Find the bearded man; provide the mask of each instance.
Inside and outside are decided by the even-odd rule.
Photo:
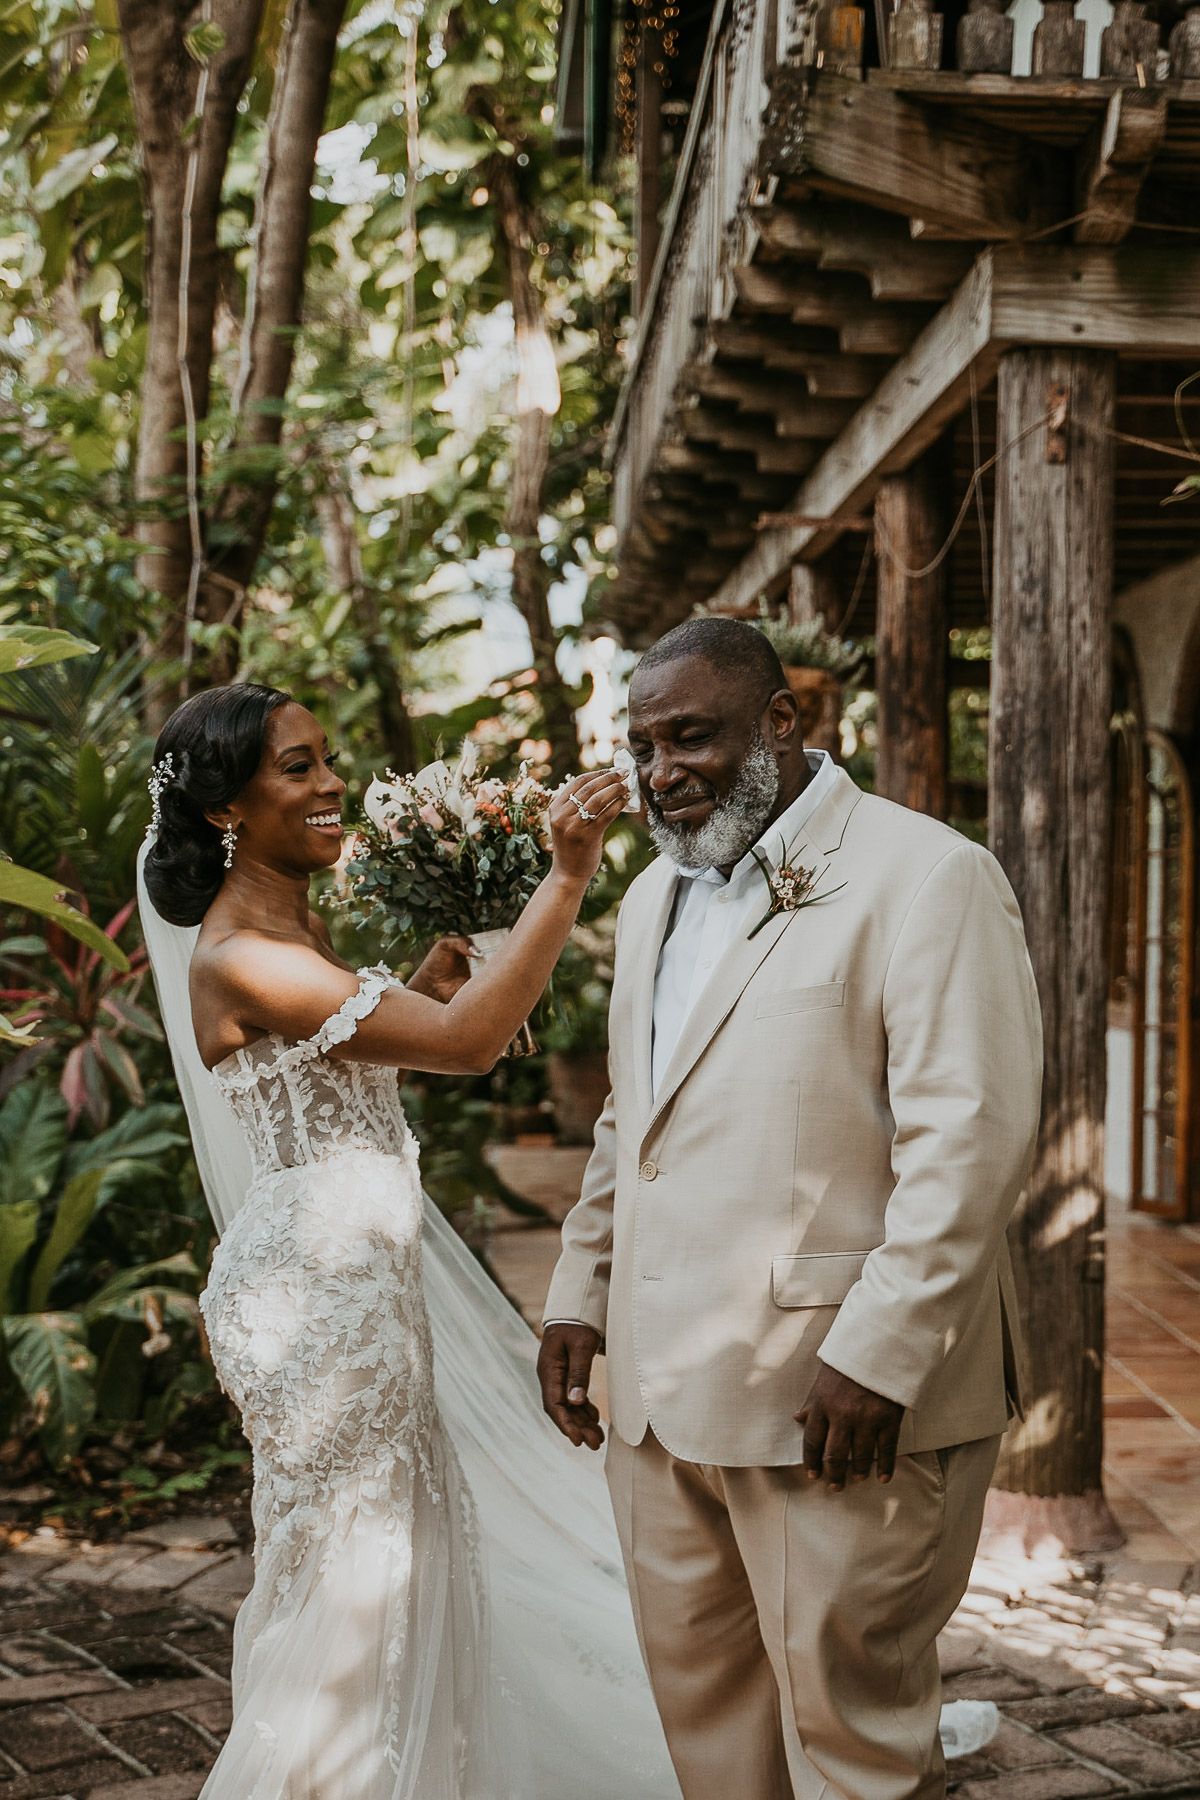
[[[996,860],[943,824],[861,792],[827,755],[803,750],[794,699],[769,641],[749,624],[709,617],[680,625],[644,655],[630,689],[628,738],[659,859],[631,886],[620,915],[610,1022],[611,1093],[548,1297],[540,1370],[546,1410],[571,1441],[599,1448],[603,1432],[587,1391],[594,1355],[606,1349],[611,1417],[607,1467],[641,1644],[685,1800],[929,1800],[945,1792],[935,1638],[965,1591],[1001,1433],[1018,1404],[1016,1312],[1004,1231],[1031,1161],[1041,1097],[1040,1013],[1018,908]]]

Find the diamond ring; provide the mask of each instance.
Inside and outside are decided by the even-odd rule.
[[[573,794],[569,796],[581,819],[585,822],[594,822],[596,815],[589,811],[583,803]]]

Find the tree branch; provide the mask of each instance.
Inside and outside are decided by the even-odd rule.
[[[283,410],[301,318],[308,250],[312,179],[318,141],[322,133],[338,37],[348,0],[292,0],[280,53],[256,217],[252,307],[243,328],[249,333],[239,385],[240,406],[234,452],[272,448],[281,442]],[[244,587],[251,577],[264,540],[276,486],[274,479],[229,488],[219,508],[226,546],[214,561],[225,577]]]
[[[208,63],[208,95],[195,144],[186,142],[187,125],[193,113],[200,69],[186,47],[185,36],[196,0],[118,0],[120,26],[140,147],[147,219],[146,284],[148,335],[136,475],[136,494],[152,511],[138,535],[150,548],[138,558],[138,578],[178,603],[162,639],[167,654],[178,654],[183,648],[183,616],[191,559],[188,526],[182,505],[187,459],[184,400],[178,360],[180,275],[189,154],[197,158],[192,202],[186,360],[196,414],[206,416],[209,401],[219,260],[217,228],[222,186],[241,96],[250,71],[264,0],[212,0],[212,18],[226,40]]]

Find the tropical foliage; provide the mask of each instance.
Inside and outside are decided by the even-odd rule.
[[[0,11],[0,762],[0,1467],[27,1471],[37,1457],[127,1511],[143,1488],[163,1493],[164,1435],[195,1427],[203,1462],[169,1477],[194,1486],[243,1454],[214,1394],[194,1311],[212,1240],[141,947],[134,895],[152,738],[177,696],[216,677],[244,676],[284,686],[317,711],[362,787],[376,768],[417,769],[471,737],[498,778],[513,779],[522,760],[555,779],[579,760],[575,710],[588,693],[588,613],[608,578],[607,478],[599,452],[622,368],[629,238],[622,207],[552,147],[556,12],[534,0],[419,5],[363,0],[301,10],[285,0],[211,0],[200,26],[177,0],[22,0]],[[545,1081],[537,1058],[482,1082],[435,1078],[408,1091],[436,1198],[460,1217],[507,1194],[482,1155],[501,1118],[540,1103]],[[641,854],[626,831],[605,863],[596,905],[613,903]],[[302,12],[334,22],[332,35],[296,35]],[[588,986],[578,954],[562,995]],[[277,155],[284,125],[303,154]],[[557,1042],[571,1039],[562,997]]]

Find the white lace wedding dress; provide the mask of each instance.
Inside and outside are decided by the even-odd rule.
[[[537,1414],[529,1335],[517,1320],[496,1335],[493,1300],[466,1249],[439,1236],[438,1268],[423,1272],[424,1206],[415,1144],[401,1108],[395,1070],[329,1059],[325,1052],[348,1038],[394,978],[361,970],[359,991],[306,1043],[268,1037],[224,1060],[212,1074],[253,1150],[253,1182],[218,1244],[202,1305],[215,1365],[254,1449],[255,1584],[235,1627],[234,1727],[202,1794],[208,1800],[658,1800],[678,1794],[639,1658],[599,1470],[586,1472],[599,1504],[581,1513],[577,1456]],[[448,1431],[439,1413],[425,1285],[454,1283],[467,1367],[448,1372],[457,1418]],[[475,1462],[489,1517],[482,1522],[454,1446]],[[495,1440],[513,1429],[523,1467],[506,1469]],[[523,1392],[513,1393],[513,1330],[522,1337]]]

